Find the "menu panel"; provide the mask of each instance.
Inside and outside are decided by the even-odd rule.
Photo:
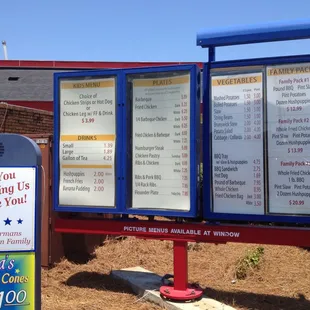
[[[59,153],[60,172],[59,189],[59,205],[65,205],[115,207],[115,153],[116,127],[115,110],[116,92],[115,87],[116,83],[115,78],[103,78],[101,79],[75,80],[69,80],[61,81],[60,86],[60,130]]]
[[[293,65],[277,66],[267,67],[267,94],[268,128],[268,147],[269,179],[269,211],[272,213],[295,214],[310,214],[310,117],[310,64],[295,64]]]
[[[212,102],[211,107],[212,139],[212,177],[213,199],[213,212],[224,213],[249,214],[264,214],[264,156],[263,133],[263,84],[262,86],[263,75],[260,71],[255,73],[243,73],[212,76],[211,97]]]
[[[190,73],[174,75],[168,77],[135,79],[132,80],[133,91],[132,112],[132,208],[141,209],[163,209],[179,211],[190,211]]]

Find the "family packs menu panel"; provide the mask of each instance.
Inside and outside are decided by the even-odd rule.
[[[60,176],[59,183],[59,205],[115,207],[115,153],[116,131],[116,78],[111,78],[104,78],[81,80],[64,80],[60,82],[60,130],[59,153],[59,172]]]
[[[167,74],[163,77],[153,77],[135,78],[131,79],[132,91],[132,204],[132,209],[163,209],[181,211],[190,211],[190,85],[190,73],[175,73]]]
[[[310,214],[310,64],[295,64],[293,65],[271,66],[267,68],[267,97],[268,131],[269,195],[269,209],[272,213],[295,214]]]

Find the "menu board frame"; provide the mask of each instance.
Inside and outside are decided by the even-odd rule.
[[[122,163],[123,161],[121,157],[122,139],[121,131],[122,115],[121,102],[122,104],[122,89],[121,91],[122,73],[118,70],[100,70],[92,71],[84,70],[86,71],[72,72],[63,72],[54,74],[54,129],[53,162],[53,205],[55,211],[72,212],[106,213],[113,213],[111,214],[121,213],[121,179]],[[82,206],[74,204],[70,205],[64,205],[59,203],[60,169],[60,165],[59,154],[60,150],[59,146],[61,133],[60,130],[60,116],[61,112],[60,95],[60,85],[61,81],[70,81],[75,80],[78,82],[101,79],[115,78],[115,129],[116,140],[115,145],[114,162],[115,166],[114,173],[114,182],[115,186],[114,207],[97,206],[87,205],[89,206]]]
[[[185,217],[196,217],[199,209],[198,192],[199,184],[198,180],[199,174],[198,175],[200,153],[198,148],[199,144],[200,120],[200,68],[196,65],[179,65],[175,66],[154,67],[131,69],[124,70],[124,78],[123,89],[126,106],[123,129],[124,138],[124,143],[123,147],[127,155],[124,165],[124,185],[126,189],[124,198],[125,208],[124,213],[138,215]],[[150,209],[144,208],[132,208],[132,190],[133,186],[132,181],[132,122],[132,103],[130,99],[130,90],[127,89],[127,78],[134,75],[146,78],[150,75],[155,79],[157,74],[159,79],[164,73],[181,72],[186,71],[190,74],[190,100],[189,104],[190,114],[190,125],[189,129],[190,137],[189,146],[190,152],[189,169],[190,177],[188,190],[190,194],[189,207],[189,211],[159,208]]]
[[[251,222],[284,224],[297,225],[310,224],[310,214],[296,214],[272,213],[269,209],[269,186],[268,177],[269,173],[268,152],[268,135],[267,96],[267,67],[272,66],[289,65],[310,63],[310,55],[303,55],[301,56],[275,57],[256,59],[234,60],[205,63],[203,69],[203,127],[204,137],[209,136],[203,140],[203,197],[203,218],[208,221],[227,222]],[[216,71],[225,74],[228,72],[240,73],[251,72],[263,72],[263,106],[264,114],[263,116],[264,128],[263,132],[264,136],[264,159],[265,167],[264,171],[265,189],[265,213],[260,215],[243,214],[233,213],[217,213],[213,211],[212,170],[212,110],[211,85],[212,73]]]

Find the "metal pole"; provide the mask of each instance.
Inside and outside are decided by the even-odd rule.
[[[210,62],[214,62],[215,60],[215,47],[209,47],[208,52],[208,61]]]
[[[175,290],[186,291],[188,287],[188,259],[187,242],[181,241],[174,241],[174,288]]]
[[[2,41],[4,55],[4,59],[7,60],[8,60],[8,55],[7,50],[6,41]]]

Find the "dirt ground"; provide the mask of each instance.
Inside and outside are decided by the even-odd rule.
[[[260,268],[251,272],[246,279],[234,281],[235,277],[237,261],[244,256],[249,249],[255,249],[259,245],[237,244],[215,245],[211,244],[190,244],[189,255],[189,281],[198,283],[205,289],[205,293],[210,297],[230,305],[239,310],[287,310],[310,309],[310,251],[294,247],[260,245],[264,248],[263,260],[260,264]],[[95,251],[95,258],[85,264],[76,264],[64,260],[52,269],[48,271],[42,270],[42,298],[44,310],[126,310],[153,310],[161,308],[144,301],[135,295],[127,288],[113,280],[109,275],[111,270],[137,266],[141,266],[160,275],[173,272],[173,260],[172,241],[145,241],[130,237],[121,241],[109,240]]]

